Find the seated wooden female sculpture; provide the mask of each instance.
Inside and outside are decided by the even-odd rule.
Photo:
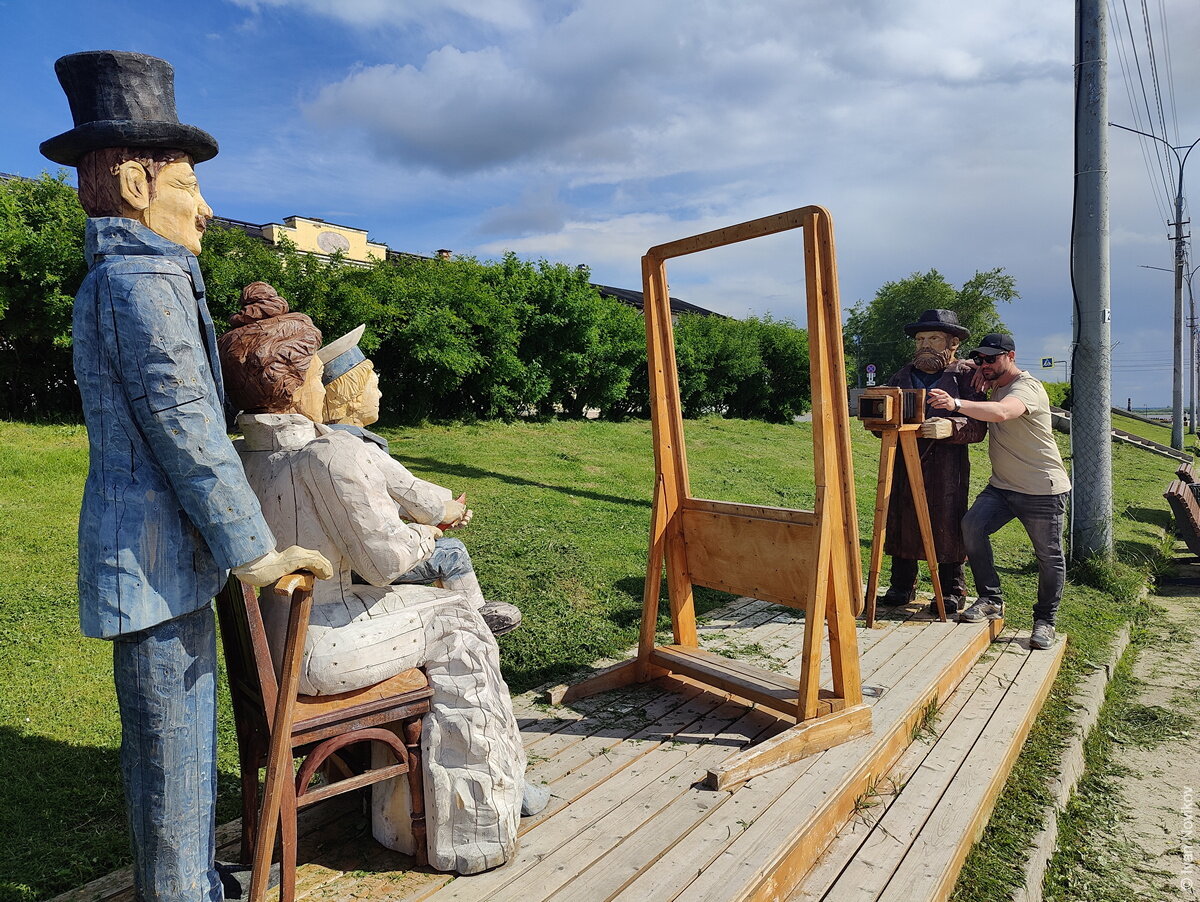
[[[386,479],[362,439],[315,422],[322,410],[321,362],[315,355],[322,337],[306,315],[288,312],[288,304],[264,283],[254,283],[243,292],[243,310],[231,319],[236,327],[218,341],[229,397],[245,412],[237,419],[245,437],[238,448],[249,483],[259,498],[267,521],[282,541],[303,535],[305,547],[320,549],[333,563],[334,577],[317,585],[301,674],[301,691],[310,694],[331,694],[369,685],[413,666],[424,666],[433,691],[433,712],[425,719],[423,741],[430,864],[437,869],[473,873],[502,864],[514,853],[524,786],[525,757],[492,633],[461,593],[427,586],[390,584],[430,554],[440,529],[404,522],[388,492]],[[405,781],[397,779],[375,794],[372,819],[376,839],[407,852]],[[270,644],[280,647],[288,613],[267,593],[263,608]],[[352,570],[371,584],[354,583]]]

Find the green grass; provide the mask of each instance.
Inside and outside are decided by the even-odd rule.
[[[75,523],[86,465],[86,438],[81,427],[0,423],[0,621],[0,753],[10,776],[0,787],[0,901],[43,899],[124,865],[129,856],[117,764],[119,729],[113,697],[109,646],[78,636],[75,587]],[[522,629],[500,640],[505,673],[514,692],[563,677],[602,658],[621,654],[637,640],[654,468],[648,423],[550,422],[382,430],[392,441],[392,452],[418,474],[468,494],[476,519],[461,536],[471,549],[487,596],[516,603],[526,615]],[[1012,876],[1007,854],[1031,834],[1046,775],[1067,732],[1067,695],[1088,662],[1100,659],[1117,628],[1139,609],[1129,593],[1158,558],[1169,517],[1160,493],[1171,476],[1172,462],[1125,446],[1114,445],[1116,536],[1120,556],[1141,568],[1109,579],[1106,591],[1082,584],[1075,570],[1064,602],[1061,627],[1073,638],[1058,686],[1016,771],[1016,802],[1006,793],[997,810],[1003,827],[988,831],[968,870],[976,876],[991,868]],[[810,508],[813,497],[811,427],[701,419],[686,424],[693,493],[724,500]],[[1012,623],[1028,628],[1036,584],[1036,564],[1023,531],[1015,522],[996,534],[996,547]],[[862,555],[867,559],[879,442],[856,425],[853,431]],[[220,718],[220,817],[237,816],[236,753],[227,702]],[[972,447],[974,495],[989,473],[984,445]],[[701,611],[720,605],[727,597],[700,589],[696,598]],[[1000,899],[996,891],[975,889],[959,898]],[[971,886],[992,883],[973,875]]]

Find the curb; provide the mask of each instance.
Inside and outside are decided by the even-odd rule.
[[[1032,850],[1024,868],[1024,885],[1013,893],[1011,902],[1040,902],[1043,898],[1043,880],[1050,860],[1057,846],[1058,820],[1085,769],[1083,743],[1096,724],[1109,682],[1130,641],[1130,627],[1127,623],[1117,635],[1110,652],[1108,661],[1082,680],[1079,688],[1071,700],[1080,710],[1072,741],[1062,756],[1062,765],[1058,774],[1048,785],[1053,801],[1044,827],[1030,842]]]

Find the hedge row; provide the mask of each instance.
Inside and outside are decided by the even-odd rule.
[[[366,322],[363,346],[381,373],[384,417],[395,422],[582,415],[589,408],[607,417],[648,416],[645,340],[641,313],[596,291],[586,271],[544,261],[529,263],[509,254],[499,261],[406,258],[365,267],[318,259],[287,245],[271,247],[237,229],[212,227],[205,235],[201,265],[218,328],[236,310],[242,287],[255,279],[270,282],[299,310],[310,315],[329,340]],[[71,373],[71,299],[85,272],[82,255],[83,215],[72,188],[61,179],[43,175],[42,179],[0,181],[0,414],[13,420],[77,417],[80,411]],[[785,422],[807,409],[809,396],[807,338],[803,329],[767,318],[744,320],[684,315],[675,324],[684,415],[714,414]]]

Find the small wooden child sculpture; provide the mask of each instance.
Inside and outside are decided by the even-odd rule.
[[[436,525],[443,529],[466,527],[473,517],[473,512],[447,488],[419,479],[389,454],[387,440],[365,429],[379,419],[379,379],[372,362],[364,356],[358,344],[366,326],[360,326],[316,352],[325,366],[322,378],[326,390],[323,423],[360,437],[371,447],[374,461],[387,475],[389,493],[399,506],[405,519],[419,524]],[[494,635],[500,636],[515,630],[521,623],[521,611],[510,603],[484,600],[468,549],[458,538],[439,537],[430,556],[397,579],[395,583],[424,584],[440,581],[443,586],[463,593],[478,610]]]

